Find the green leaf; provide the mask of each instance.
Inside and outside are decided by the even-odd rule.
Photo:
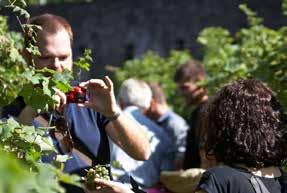
[[[282,0],[282,6],[283,14],[286,15],[287,15],[287,0]]]
[[[80,177],[76,175],[69,175],[62,172],[58,171],[57,177],[59,180],[60,181],[64,183],[70,184],[78,187],[82,187],[81,183],[80,182]]]
[[[51,165],[42,163],[37,165],[38,172],[36,176],[36,180],[37,185],[35,186],[35,190],[38,192],[52,193],[56,193],[56,192],[60,193],[64,193],[64,189],[60,186],[56,177],[57,176],[55,170]]]
[[[263,19],[257,16],[257,13],[248,8],[249,7],[245,4],[240,4],[239,7],[239,9],[245,13],[246,14],[249,25],[252,26],[261,25],[263,21]]]
[[[90,63],[94,61],[93,60],[91,56],[92,52],[90,49],[85,49],[83,57],[79,57],[74,63],[76,67],[77,65],[77,67],[86,71],[89,71],[90,67]]]
[[[24,9],[19,6],[15,5],[9,5],[5,7],[9,8],[13,8],[12,9],[14,13],[18,13],[21,15],[19,16],[23,16],[27,19],[30,18],[30,14]]]

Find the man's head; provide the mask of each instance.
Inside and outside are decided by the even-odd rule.
[[[206,77],[205,71],[201,62],[194,60],[190,60],[190,61],[185,64],[184,64],[178,69],[177,70],[175,74],[174,79],[177,84],[180,91],[183,96],[188,104],[198,105],[207,99],[207,94],[206,89],[198,87],[197,84],[199,81],[203,81]]]
[[[147,112],[146,110],[146,116],[156,121],[164,114],[168,111],[168,107],[163,89],[161,87],[158,83],[149,83],[152,93],[152,97],[151,104],[148,110]]]
[[[140,109],[144,111],[149,108],[151,102],[152,94],[150,87],[143,81],[135,79],[126,79],[122,84],[120,88],[118,99],[120,104],[122,108],[124,108],[128,106],[136,106],[140,108]]]
[[[37,45],[42,56],[36,56],[34,59],[35,67],[40,69],[46,67],[60,72],[65,69],[72,70],[72,64],[73,66],[72,57],[72,47],[71,49],[73,39],[73,35],[71,27],[69,23],[62,17],[50,14],[44,14],[31,18],[28,23],[40,26],[43,29],[37,31]],[[28,55],[28,60],[32,61],[31,60],[31,56]]]

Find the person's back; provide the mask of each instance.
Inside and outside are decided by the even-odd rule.
[[[157,124],[162,127],[165,131],[170,137],[175,144],[176,146],[176,150],[178,154],[183,154],[185,151],[185,143],[188,126],[185,120],[179,115],[170,109],[161,117],[161,118],[157,120]],[[184,155],[179,155],[180,157]]]
[[[251,177],[258,181],[259,180],[261,181],[270,193],[281,193],[282,186],[283,182],[283,176],[271,177],[256,176],[251,172],[244,168],[234,166],[234,167],[224,165],[218,166],[208,169],[203,175],[199,183],[198,187],[209,193],[257,193],[254,188],[251,182]],[[260,185],[254,185],[260,188]],[[269,193],[267,192],[261,192],[264,193]]]
[[[149,83],[152,93],[152,97],[151,104],[149,108],[145,113],[145,115],[154,121],[160,126],[161,126],[164,131],[168,136],[174,145],[175,156],[174,159],[174,165],[176,169],[181,169],[185,151],[187,130],[189,129],[188,125],[184,119],[179,115],[177,114],[168,106],[164,92],[160,85],[157,83]]]

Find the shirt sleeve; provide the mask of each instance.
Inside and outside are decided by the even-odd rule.
[[[183,159],[185,151],[186,151],[186,138],[187,134],[188,126],[185,121],[181,120],[182,119],[177,119],[177,120],[171,123],[171,127],[175,128],[174,129],[175,140],[176,148],[177,151],[176,158],[181,159]]]
[[[204,172],[199,183],[197,187],[198,190],[203,190],[207,192],[208,193],[221,193],[220,189],[220,185],[219,182],[214,174],[208,171]]]

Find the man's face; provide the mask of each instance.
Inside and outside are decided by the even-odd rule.
[[[201,100],[206,94],[206,90],[203,88],[197,86],[196,84],[197,82],[193,80],[187,79],[183,79],[179,81],[178,80],[177,85],[182,95],[187,103],[188,104],[194,104],[196,105],[201,102]],[[202,79],[204,78],[199,78],[199,82],[201,79],[204,80]]]
[[[66,30],[62,29],[63,30],[60,30],[54,34],[49,33],[41,32],[38,33],[37,43],[41,54],[41,56],[35,58],[35,64],[36,68],[41,69],[45,67],[52,69],[56,71],[61,72],[65,69],[72,70],[72,66],[73,64],[72,59],[72,55],[71,42],[68,34]]]

